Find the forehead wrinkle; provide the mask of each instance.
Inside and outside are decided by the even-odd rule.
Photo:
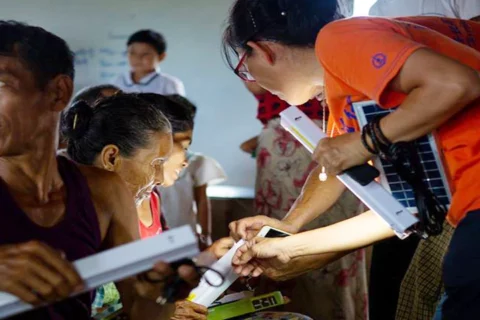
[[[32,78],[33,84],[38,89],[38,85],[35,71],[30,69],[27,63],[20,58],[16,56],[5,55],[0,52],[0,73],[4,73],[4,74],[14,78],[20,82],[29,82],[30,77]]]

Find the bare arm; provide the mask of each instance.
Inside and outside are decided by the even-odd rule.
[[[297,232],[303,227],[322,214],[335,204],[345,190],[345,186],[335,177],[329,177],[326,182],[319,181],[319,175],[321,172],[321,167],[317,166],[317,168],[312,171],[307,180],[300,195],[297,199],[287,215],[283,221],[291,225],[293,230]]]
[[[399,74],[395,77],[390,86],[393,91],[407,93],[407,97],[396,111],[382,119],[381,123],[384,134],[391,142],[410,141],[422,136],[431,132],[472,102],[480,97],[480,77],[477,71],[461,63],[427,49],[420,49],[411,55],[402,68]]]
[[[283,270],[293,268],[284,273],[288,277],[297,275],[317,267],[321,267],[343,256],[349,252],[362,248],[384,239],[394,236],[393,232],[390,228],[382,219],[372,212],[368,211],[362,214],[336,224],[284,238],[274,238],[270,239],[256,238],[238,249],[233,260],[236,272],[245,276],[251,274],[256,277],[262,273],[268,273],[280,272],[280,277]]]
[[[198,214],[197,220],[201,227],[202,231],[202,236],[206,237],[206,239],[211,239],[211,228],[212,228],[211,224],[212,222],[210,202],[207,193],[207,185],[203,185],[194,188],[194,195],[197,208],[197,216]],[[207,246],[211,245],[211,243],[206,243],[203,245]]]
[[[269,268],[265,270],[264,274],[271,279],[278,281],[286,281],[297,277],[305,273],[322,268],[331,263],[352,252],[351,250],[346,252],[330,253],[306,256],[299,257],[293,258],[289,263],[283,264],[278,268]]]
[[[237,241],[240,239],[251,239],[255,237],[262,227],[267,226],[273,227],[291,233],[297,233],[304,226],[327,211],[340,197],[345,189],[344,185],[334,177],[329,177],[327,181],[323,182],[319,180],[318,176],[322,169],[317,167],[309,176],[301,193],[292,207],[289,213],[283,221],[281,221],[262,215],[242,219],[229,223],[230,235]]]
[[[282,246],[286,247],[290,257],[298,257],[326,253],[334,253],[354,250],[368,246],[374,243],[391,237],[395,235],[391,228],[377,215],[370,210],[357,216],[329,226],[302,233],[282,239]]]
[[[255,151],[258,145],[258,136],[256,136],[242,143],[240,147],[242,151],[251,154]]]

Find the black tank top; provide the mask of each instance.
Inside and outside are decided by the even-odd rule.
[[[74,261],[89,256],[98,252],[101,244],[101,236],[98,219],[91,197],[90,191],[86,180],[73,162],[63,157],[58,157],[58,169],[66,188],[67,198],[65,218],[50,229],[39,226],[30,220],[26,214],[18,207],[4,182],[0,178],[0,245],[4,245],[28,242],[32,240],[38,240],[52,247],[65,253],[69,261]],[[39,309],[10,318],[17,320],[42,320],[46,319],[61,320],[82,320],[91,318],[92,293],[88,293]]]

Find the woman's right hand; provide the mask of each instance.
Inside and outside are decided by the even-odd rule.
[[[233,258],[232,263],[234,267],[234,271],[241,276],[250,276],[257,277],[264,273],[267,269],[278,269],[289,263],[294,256],[289,250],[288,246],[284,245],[284,238],[254,238],[253,240],[249,241],[238,249]]]
[[[174,314],[170,320],[207,320],[208,313],[208,309],[201,305],[191,302],[187,300],[182,300],[175,303],[176,308]]]
[[[264,226],[268,226],[274,228],[293,234],[298,232],[298,228],[292,224],[286,221],[282,221],[268,217],[263,215],[258,216],[250,217],[235,221],[229,224],[230,235],[235,241],[239,241],[240,239],[249,240],[253,239]]]
[[[0,291],[4,291],[14,295],[28,304],[35,305],[58,301],[66,298],[75,292],[80,292],[83,288],[83,282],[72,263],[65,259],[61,253],[42,243],[35,241],[31,241],[26,243],[0,246]]]

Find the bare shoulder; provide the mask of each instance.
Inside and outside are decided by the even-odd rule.
[[[99,168],[77,164],[78,168],[86,179],[98,214],[105,218],[110,218],[118,211],[118,207],[126,204],[124,203],[133,201],[125,183],[116,173],[110,172]]]
[[[115,173],[94,167],[78,165],[79,169],[87,180],[102,228],[102,234],[104,239],[106,238],[108,247],[113,247],[139,238],[138,231],[138,220],[136,210],[134,203],[133,196],[122,179]]]
[[[118,191],[124,188],[126,189],[126,186],[122,179],[115,173],[104,170],[99,168],[77,164],[79,169],[83,175],[87,180],[89,186],[93,196],[102,198],[106,197],[106,198],[110,197],[112,192]]]

